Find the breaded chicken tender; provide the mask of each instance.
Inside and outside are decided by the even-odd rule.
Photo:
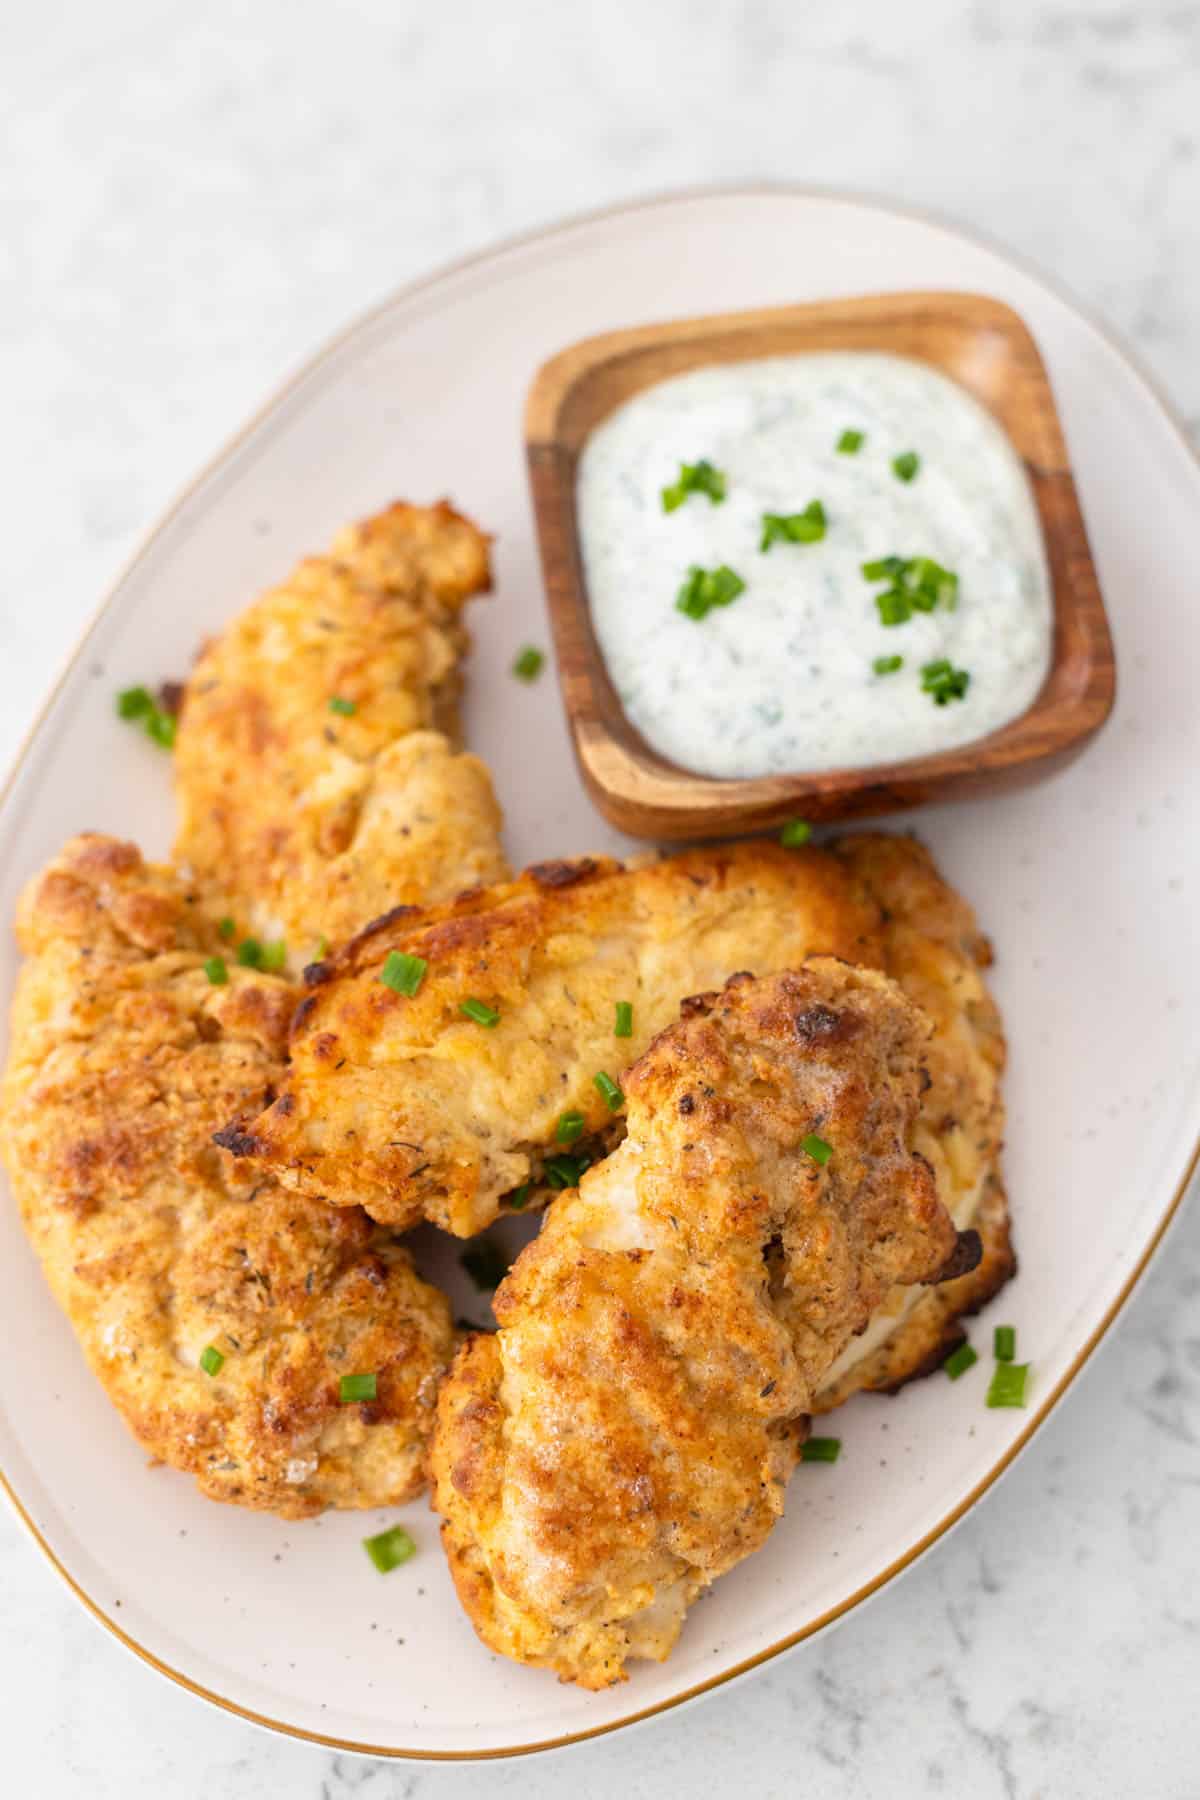
[[[580,1125],[576,1150],[597,1154],[625,1129],[593,1083],[597,1072],[618,1077],[677,1012],[681,997],[722,984],[734,971],[775,972],[819,950],[869,964],[881,960],[878,910],[829,855],[756,842],[693,852],[634,870],[604,859],[539,865],[511,883],[414,915],[401,910],[379,921],[308,978],[315,983],[291,1035],[291,1069],[278,1099],[260,1118],[222,1140],[301,1190],[340,1203],[358,1201],[378,1220],[406,1227],[425,1217],[448,1231],[467,1237],[491,1223],[512,1191],[545,1181],[548,1165],[566,1146],[564,1115]],[[382,979],[392,956],[419,958],[428,969],[415,996],[396,991]],[[462,1014],[466,1001],[481,1001],[500,1015],[490,1029]],[[617,1002],[632,1004],[631,1036],[615,1036]]]
[[[385,918],[312,974],[315,986],[296,1016],[290,1070],[277,1100],[253,1123],[239,1118],[221,1139],[302,1191],[363,1205],[377,1218],[408,1225],[423,1215],[461,1236],[480,1230],[504,1208],[529,1205],[575,1177],[571,1165],[614,1146],[626,1127],[594,1084],[598,1072],[616,1080],[674,1015],[682,995],[718,986],[737,970],[771,974],[821,952],[887,971],[932,1020],[918,1146],[934,1167],[957,1226],[981,1234],[978,1266],[936,1289],[888,1295],[868,1329],[834,1364],[815,1403],[823,1410],[862,1387],[889,1390],[939,1364],[964,1334],[959,1320],[997,1292],[1014,1270],[1002,1174],[1004,1033],[982,975],[991,955],[966,902],[941,879],[926,849],[906,837],[859,833],[821,850],[789,851],[762,841],[693,852],[631,871],[604,861],[542,865],[514,882],[443,907]],[[395,992],[379,979],[392,952],[428,963],[415,997]],[[500,1013],[498,1025],[483,1028],[459,1011],[473,997]],[[631,1036],[615,1036],[616,1003],[632,1004]],[[582,1120],[582,1135],[567,1147],[560,1139],[559,1120]]]
[[[367,1507],[406,1500],[420,1489],[437,1383],[453,1349],[453,1326],[445,1299],[416,1276],[407,1253],[357,1209],[335,1210],[283,1189],[216,1148],[211,1134],[233,1112],[262,1105],[278,1083],[294,989],[271,975],[210,962],[218,942],[202,902],[168,870],[148,867],[132,845],[89,834],[73,840],[23,895],[17,931],[27,958],[18,986],[0,1116],[0,1140],[27,1231],[94,1372],[149,1455],[195,1476],[205,1495],[298,1518],[335,1507]],[[340,1376],[375,1372],[378,1398],[367,1406],[339,1404]],[[223,1360],[210,1375],[199,1359],[210,1348]]]
[[[490,1648],[593,1689],[621,1680],[629,1659],[666,1657],[697,1594],[762,1544],[781,1513],[805,1418],[831,1365],[893,1287],[936,1280],[957,1254],[957,1236],[930,1166],[915,1148],[929,1023],[886,976],[819,958],[799,969],[759,981],[737,975],[723,993],[692,1000],[627,1073],[628,1134],[620,1148],[550,1207],[540,1236],[520,1256],[494,1298],[499,1334],[470,1337],[441,1390],[432,1464],[445,1545],[459,1597]]]
[[[338,536],[329,555],[305,559],[286,582],[251,605],[202,654],[185,688],[174,761],[181,817],[175,858],[215,895],[244,934],[286,942],[294,969],[315,956],[321,937],[338,941],[396,902],[440,899],[508,873],[499,845],[500,815],[486,768],[458,745],[459,662],[468,642],[461,617],[466,601],[490,587],[488,539],[445,502],[426,509],[401,503]]]

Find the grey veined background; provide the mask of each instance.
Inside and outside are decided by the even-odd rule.
[[[6,764],[99,593],[179,485],[319,341],[392,287],[446,260],[572,212],[683,185],[761,178],[857,188],[949,215],[1000,240],[1067,284],[1135,347],[1191,427],[1200,427],[1200,7],[1183,0],[1030,4],[1030,0],[717,0],[359,3],[42,0],[5,9],[0,30],[0,413],[4,542],[0,640],[0,765]],[[17,1800],[251,1800],[284,1794],[297,1800],[724,1794],[1056,1800],[1071,1796],[1193,1800],[1200,1790],[1195,1698],[1200,1684],[1200,1215],[1193,1209],[1110,1340],[1009,1479],[930,1560],[817,1644],[681,1716],[544,1761],[458,1770],[362,1763],[266,1736],[169,1688],[87,1620],[9,1515],[0,1511],[0,1789]]]

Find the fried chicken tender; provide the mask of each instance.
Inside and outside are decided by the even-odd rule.
[[[544,1179],[547,1161],[564,1148],[557,1121],[578,1113],[584,1134],[575,1148],[593,1154],[616,1141],[624,1128],[593,1084],[598,1071],[616,1078],[676,1015],[681,997],[720,985],[735,970],[774,973],[819,950],[869,964],[881,960],[878,911],[828,855],[757,842],[693,852],[631,871],[604,859],[539,865],[511,883],[414,915],[400,909],[362,934],[309,978],[317,983],[299,1011],[291,1043],[292,1066],[278,1100],[250,1125],[241,1121],[221,1140],[299,1189],[341,1204],[358,1200],[375,1218],[403,1228],[424,1217],[460,1236],[473,1235],[493,1220],[512,1191]],[[379,978],[392,952],[421,958],[429,968],[415,996],[395,992]],[[501,1015],[493,1028],[482,1027],[460,1012],[468,999],[481,1000]],[[615,1037],[615,1004],[633,1004],[632,1036]]]
[[[185,689],[174,754],[181,819],[175,858],[213,891],[242,930],[263,939],[285,938],[295,969],[314,956],[320,935],[337,942],[393,903],[443,898],[508,874],[499,843],[500,816],[487,769],[457,748],[461,658],[468,641],[461,617],[466,601],[490,587],[488,539],[444,501],[429,509],[401,503],[339,534],[329,555],[304,560],[285,583],[260,598],[202,653]]]
[[[0,1140],[26,1229],[93,1370],[149,1455],[195,1476],[204,1494],[298,1519],[331,1507],[365,1507],[404,1501],[420,1490],[438,1380],[452,1354],[453,1326],[445,1299],[416,1276],[407,1253],[358,1209],[334,1210],[288,1191],[217,1149],[211,1135],[229,1113],[263,1104],[279,1081],[294,988],[276,977],[231,965],[215,983],[204,968],[217,943],[205,905],[169,870],[146,866],[134,846],[94,835],[75,838],[25,892],[17,933],[26,956],[14,1007],[11,1049],[0,1105]],[[378,1398],[368,1405],[339,1405],[340,1376],[375,1371]],[[213,1376],[199,1365],[209,1345],[225,1358]]]
[[[697,1594],[763,1543],[780,1513],[807,1413],[832,1362],[894,1286],[936,1280],[956,1253],[956,1232],[916,1141],[929,1023],[887,977],[825,958],[761,981],[736,975],[722,994],[685,1002],[682,1020],[662,1033],[627,1073],[628,1134],[620,1148],[549,1209],[541,1234],[520,1256],[494,1298],[500,1331],[465,1343],[441,1392],[432,1460],[436,1505],[459,1598],[490,1648],[593,1689],[621,1680],[629,1659],[666,1657]]]

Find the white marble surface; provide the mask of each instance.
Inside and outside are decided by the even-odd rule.
[[[778,178],[886,192],[974,223],[1064,279],[1136,346],[1187,419],[1200,426],[1199,8],[1185,0],[909,0],[830,5],[614,0],[603,6],[362,0],[349,4],[43,0],[7,16],[0,79],[6,177],[0,188],[0,430],[7,510],[5,594],[0,607],[0,763],[6,762],[97,594],[176,488],[301,356],[377,295],[447,258],[568,212],[671,186],[740,178]],[[1103,1351],[1010,1478],[925,1563],[833,1634],[688,1712],[551,1760],[459,1770],[361,1763],[267,1736],[195,1702],[135,1662],[84,1616],[7,1513],[0,1516],[0,1788],[14,1796],[184,1800],[558,1794],[644,1796],[744,1789],[769,1796],[1153,1797],[1200,1796],[1200,1210],[1193,1205]]]

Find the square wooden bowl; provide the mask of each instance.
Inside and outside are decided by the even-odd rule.
[[[1013,309],[984,295],[932,292],[888,294],[667,323],[610,333],[575,344],[544,364],[533,381],[526,409],[526,450],[550,614],[566,710],[583,776],[601,812],[626,833],[662,839],[712,838],[768,828],[796,815],[816,821],[870,815],[1007,788],[1047,774],[1075,757],[1108,718],[1116,693],[1112,642],[1047,372],[1030,331]],[[1054,596],[1054,642],[1050,672],[1030,709],[1004,727],[957,749],[869,767],[724,780],[686,771],[655,752],[628,719],[613,688],[593,629],[577,531],[575,486],[578,458],[589,433],[621,404],[646,387],[705,365],[830,349],[883,351],[927,363],[958,382],[998,420],[1025,464],[1041,520]]]

